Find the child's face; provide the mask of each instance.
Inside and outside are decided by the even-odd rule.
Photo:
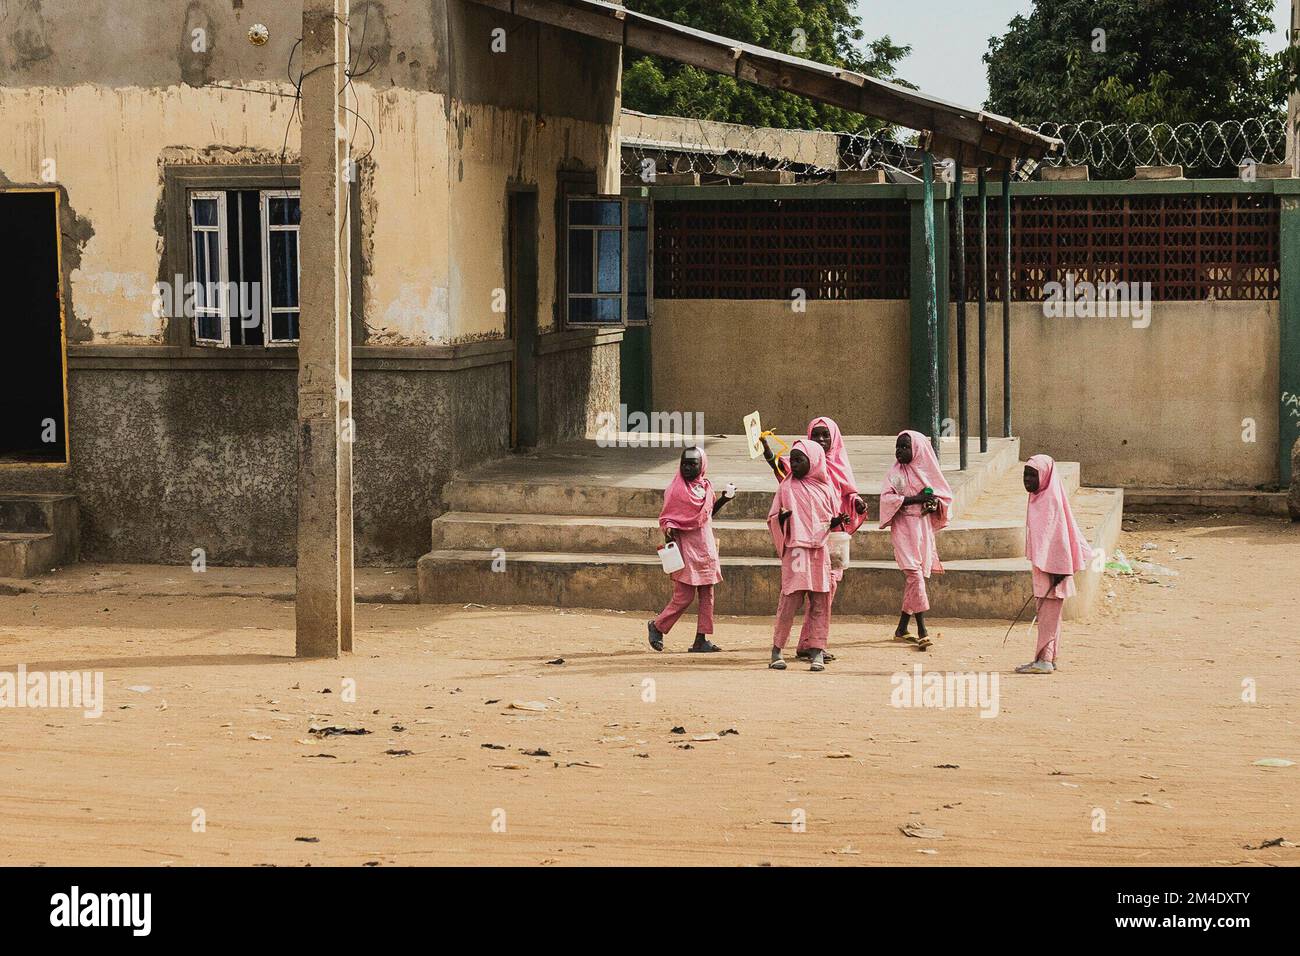
[[[698,449],[686,449],[683,453],[680,464],[680,473],[687,482],[696,480],[700,475],[703,463],[701,454]]]
[[[913,455],[912,442],[910,436],[906,434],[898,435],[896,446],[896,458],[899,463],[904,464],[909,464],[913,459]]]
[[[808,475],[810,468],[810,461],[806,454],[800,449],[795,448],[791,453],[790,457],[792,473],[795,478],[802,479]]]
[[[826,452],[830,453],[832,440],[830,431],[828,427],[824,425],[818,425],[813,428],[810,437],[819,444]]]
[[[1023,474],[1023,481],[1026,491],[1031,494],[1037,493],[1039,489],[1040,480],[1038,472],[1032,465],[1026,465]]]

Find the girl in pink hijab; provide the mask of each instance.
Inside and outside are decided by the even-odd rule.
[[[950,487],[941,471],[937,457],[929,439],[917,431],[903,431],[896,438],[896,459],[882,485],[880,503],[880,528],[889,528],[897,565],[904,574],[905,582],[900,619],[894,637],[898,640],[914,640],[908,631],[909,619],[915,614],[917,626],[916,642],[922,650],[930,645],[923,614],[930,608],[925,581],[934,573],[944,573],[937,553],[935,533],[948,524],[953,499]]]
[[[847,455],[840,429],[833,419],[822,416],[813,419],[807,427],[807,437],[821,446],[826,456],[827,478],[835,493],[838,514],[843,516],[839,529],[852,535],[867,518],[867,507],[864,499],[859,495],[852,467]],[[790,466],[786,458],[776,458],[765,438],[762,441],[767,461],[780,482],[789,474]],[[832,608],[844,572],[844,568],[833,568],[831,574],[830,600]],[[801,636],[796,652],[796,657],[803,660],[811,659],[812,650]],[[835,656],[823,648],[823,663],[834,661]]]
[[[659,523],[666,541],[675,541],[685,563],[682,569],[671,574],[675,589],[668,604],[657,618],[647,623],[650,646],[657,651],[663,651],[663,639],[698,595],[699,604],[696,637],[690,652],[715,652],[721,649],[708,638],[713,632],[714,585],[723,579],[711,519],[736,492],[730,483],[723,495],[715,500],[710,480],[706,477],[708,460],[703,448],[691,447],[683,451],[678,470],[665,492]]]
[[[778,605],[769,668],[780,670],[787,669],[781,653],[788,640],[796,611],[807,602],[799,643],[809,649],[810,670],[824,670],[824,653],[829,633],[832,581],[827,540],[830,531],[838,528],[843,519],[837,513],[839,499],[827,475],[825,452],[817,442],[807,439],[794,441],[789,458],[790,475],[779,486],[768,515],[768,523],[778,555],[782,560],[781,593]]]
[[[1034,455],[1027,461],[1023,476],[1024,486],[1029,495],[1026,520],[1026,555],[1032,566],[1033,594],[1038,600],[1038,637],[1035,661],[1016,668],[1017,673],[1048,674],[1054,673],[1064,599],[1077,593],[1073,575],[1086,567],[1091,555],[1091,550],[1073,516],[1064,486],[1056,472],[1054,459],[1045,455]]]

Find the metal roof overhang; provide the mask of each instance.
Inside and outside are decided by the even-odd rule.
[[[672,60],[769,88],[788,92],[921,132],[921,145],[940,157],[951,157],[969,167],[1008,170],[1026,160],[1038,160],[1060,148],[1062,141],[1038,133],[1005,117],[961,106],[913,90],[855,72],[780,53],[635,12],[604,0],[471,0],[477,4]]]

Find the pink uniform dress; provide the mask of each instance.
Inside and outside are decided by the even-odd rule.
[[[925,613],[930,608],[925,581],[934,573],[943,573],[943,566],[938,556],[935,536],[949,521],[953,497],[951,489],[941,471],[937,457],[928,438],[917,431],[905,431],[911,439],[913,460],[905,465],[895,460],[882,485],[880,503],[880,528],[890,530],[896,563],[906,578],[901,611],[907,614]],[[921,505],[903,505],[904,498],[921,494],[926,487],[931,488],[939,502],[938,510],[927,514]]]
[[[1038,636],[1035,659],[1054,663],[1057,653],[1064,600],[1077,592],[1073,574],[1085,569],[1091,556],[1091,550],[1073,516],[1064,486],[1056,473],[1054,459],[1045,455],[1034,455],[1027,462],[1039,475],[1039,490],[1029,496],[1026,520],[1026,555],[1032,566],[1033,594],[1037,598]],[[1065,575],[1064,579],[1053,588],[1051,575]]]
[[[857,513],[856,502],[861,500],[852,467],[846,452],[840,428],[834,420],[823,416],[812,419],[808,426],[807,437],[811,440],[814,427],[823,426],[829,431],[831,447],[826,453],[827,477],[834,490],[838,504],[838,514],[847,515],[847,522],[839,529],[851,535],[867,520],[868,514],[865,508],[861,514]],[[832,614],[837,593],[843,577],[844,569],[838,568],[831,571],[830,609]],[[808,646],[802,637],[796,651],[802,653]]]
[[[799,449],[809,458],[810,466],[807,476],[801,479],[791,476],[781,481],[769,512],[768,523],[777,553],[782,562],[781,588],[772,646],[783,649],[788,640],[796,611],[807,602],[799,643],[801,648],[825,649],[829,634],[831,592],[833,585],[827,541],[830,521],[837,512],[836,494],[827,477],[824,451],[818,443],[809,439],[794,441],[792,449]],[[791,512],[783,528],[779,516],[783,510]]]
[[[674,583],[674,591],[668,604],[654,622],[655,627],[661,634],[667,634],[698,594],[699,602],[697,633],[709,635],[714,632],[713,610],[714,604],[713,585],[722,580],[718,550],[712,526],[714,498],[711,483],[706,477],[708,464],[706,453],[701,448],[701,474],[694,482],[686,483],[679,470],[666,490],[664,504],[659,519],[660,529],[674,528],[678,548],[684,561],[684,567],[670,576]]]

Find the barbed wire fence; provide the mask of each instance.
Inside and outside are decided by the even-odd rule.
[[[689,117],[665,117],[626,112],[622,120],[622,171],[625,177],[646,182],[665,174],[698,174],[701,182],[734,181],[756,171],[789,171],[798,181],[829,181],[841,172],[880,170],[918,175],[922,157],[914,135],[900,137],[895,130],[866,133],[759,128]],[[1087,165],[1096,179],[1129,178],[1137,166],[1182,166],[1186,177],[1231,176],[1244,164],[1282,164],[1286,157],[1286,124],[1281,118],[1248,119],[1172,124],[1078,122],[1036,124],[1029,128],[1064,141],[1064,148],[1045,160],[1045,165],[1060,167]]]

